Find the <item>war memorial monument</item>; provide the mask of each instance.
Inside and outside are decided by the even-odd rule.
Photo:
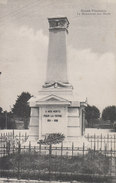
[[[31,108],[30,121],[29,129],[30,133],[30,138],[34,140],[43,139],[49,134],[54,133],[62,133],[65,137],[65,141],[72,142],[76,142],[78,138],[83,136],[85,128],[85,120],[84,109],[87,104],[85,100],[79,102],[78,96],[74,96],[74,91],[72,85],[69,83],[67,73],[67,64],[66,41],[66,37],[68,32],[69,20],[65,17],[61,17],[57,18],[48,18],[49,26],[49,43],[48,50],[47,67],[46,80],[39,92],[38,96],[33,97],[29,100],[29,104]]]

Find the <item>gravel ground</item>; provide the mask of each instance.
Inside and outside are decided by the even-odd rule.
[[[76,181],[68,182],[54,181],[44,181],[30,180],[24,180],[10,179],[0,178],[0,183],[83,183],[85,182],[80,182]]]

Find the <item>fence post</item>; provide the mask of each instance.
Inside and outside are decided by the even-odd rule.
[[[85,145],[83,142],[83,157],[84,157]]]
[[[2,134],[1,132],[0,143],[0,147],[4,146],[3,145],[2,139],[3,140]]]
[[[31,142],[29,140],[29,156],[31,152]]]
[[[107,150],[109,150],[109,134],[107,134]]]
[[[91,144],[91,150],[92,148],[92,136],[89,135],[89,139]]]
[[[18,147],[18,179],[20,179],[20,158],[21,146],[20,142],[19,140]]]
[[[25,143],[27,139],[26,138],[26,131],[25,134]]]
[[[94,133],[94,151],[96,148],[96,135]]]
[[[39,153],[41,156],[41,142],[39,145]]]
[[[14,128],[13,130],[13,141],[14,139]]]
[[[6,145],[7,154],[9,157],[10,151],[10,141],[8,141]]]
[[[99,136],[97,136],[97,150],[99,150]]]
[[[94,141],[94,156],[95,154],[96,148],[95,143]]]
[[[112,147],[112,135],[111,137],[111,149]]]
[[[105,157],[106,157],[107,145],[105,143]],[[112,149],[112,148],[111,147],[111,149]]]
[[[102,149],[102,133],[101,135],[101,151]]]
[[[72,157],[73,157],[74,145],[73,141],[72,144]]]
[[[63,141],[61,144],[61,158],[63,154]]]
[[[6,147],[4,143],[3,154],[4,157],[6,154]]]
[[[21,141],[21,133],[19,131],[19,141]]]
[[[61,159],[60,166],[60,174],[61,176],[62,166],[62,161],[63,149],[63,141],[61,144],[61,157],[60,161]]]
[[[51,160],[52,148],[52,144],[50,144],[49,147],[49,181],[51,178]]]
[[[115,134],[114,135],[114,152],[115,150],[115,145],[116,141]],[[114,154],[115,156],[115,151]]]
[[[114,155],[116,158],[115,154],[116,156],[116,133],[115,135],[114,138],[115,136],[114,141]]]

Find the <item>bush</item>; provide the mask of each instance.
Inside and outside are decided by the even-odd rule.
[[[53,144],[57,144],[63,142],[63,141],[65,137],[63,134],[57,133],[52,133],[48,135],[46,138],[46,135],[44,140],[39,140],[39,142],[37,143],[42,144],[47,144],[48,145]]]

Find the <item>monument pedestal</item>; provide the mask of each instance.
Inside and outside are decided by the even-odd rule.
[[[30,129],[30,137],[33,139],[38,140],[44,139],[48,134],[53,133],[60,133],[64,134],[65,138],[66,141],[71,142],[77,141],[78,137],[82,136],[84,133],[85,126],[84,125],[84,109],[86,105],[86,103],[84,102],[76,101],[74,95],[73,97],[73,93],[72,89],[66,88],[49,88],[47,89],[42,89],[37,97],[34,97],[30,99],[31,113],[29,131]]]

